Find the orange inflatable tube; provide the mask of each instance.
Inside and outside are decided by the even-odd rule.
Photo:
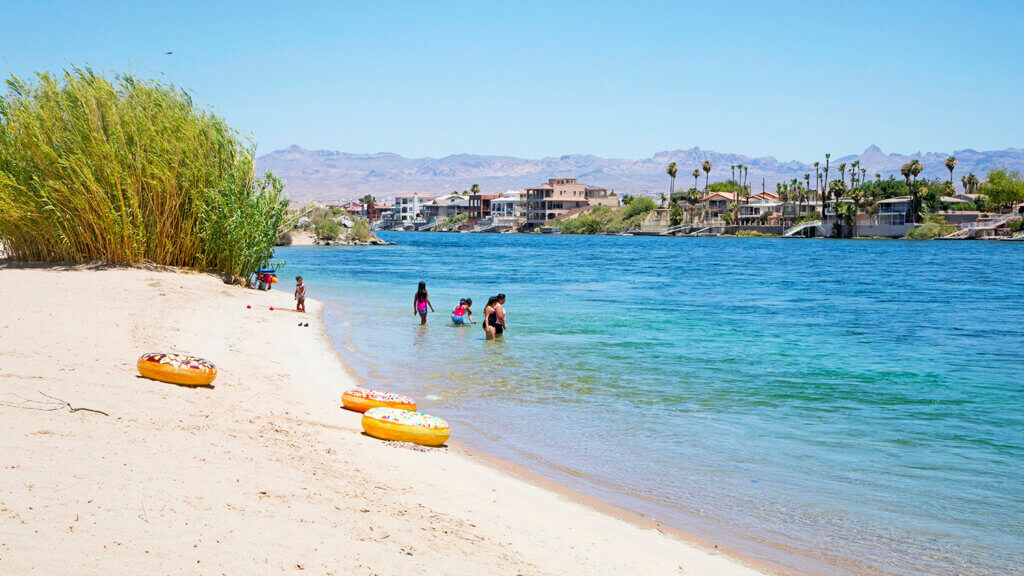
[[[362,427],[367,434],[376,438],[387,440],[408,442],[426,446],[441,446],[449,439],[450,433],[449,426],[446,421],[438,417],[417,412],[383,407],[371,408],[363,414]]]
[[[191,386],[209,386],[217,376],[217,369],[213,363],[207,360],[189,355],[178,354],[153,353],[144,355],[137,361],[137,369],[142,376],[155,380],[175,384]]]
[[[416,402],[407,396],[376,390],[356,388],[344,392],[342,398],[343,406],[347,409],[358,412],[363,413],[370,409],[378,407],[384,407],[410,411],[414,411],[418,408]]]

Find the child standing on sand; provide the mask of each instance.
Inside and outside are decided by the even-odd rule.
[[[306,287],[303,282],[303,278],[297,275],[296,280],[297,283],[295,291],[295,298],[297,302],[297,311],[305,312],[305,305]]]
[[[414,297],[414,314],[419,314],[421,319],[421,325],[426,324],[427,312],[428,305],[432,313],[434,310],[432,304],[431,305],[425,283],[424,281],[419,282],[417,291]]]

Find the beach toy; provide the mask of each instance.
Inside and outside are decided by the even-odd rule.
[[[269,306],[269,310],[273,311],[274,309],[275,308],[271,306],[270,308]]]
[[[251,309],[251,305],[247,305],[247,309]]]
[[[367,434],[378,439],[408,442],[426,446],[441,446],[447,441],[450,435],[450,430],[447,422],[440,418],[418,412],[382,407],[376,407],[365,412],[362,418],[362,427]]]
[[[342,400],[344,408],[354,411],[363,413],[370,409],[378,407],[387,407],[402,410],[415,411],[418,407],[414,400],[406,396],[382,391],[359,388],[354,388],[343,393]]]
[[[217,376],[217,369],[213,363],[205,359],[183,354],[152,353],[141,356],[137,363],[137,369],[142,376],[155,380],[174,384],[194,386],[209,386]]]

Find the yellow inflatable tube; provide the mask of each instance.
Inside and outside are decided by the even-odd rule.
[[[371,408],[363,414],[362,427],[368,435],[381,439],[407,442],[427,446],[441,446],[449,439],[450,431],[447,422],[438,417],[416,412],[383,407]]]
[[[217,376],[217,369],[213,363],[201,358],[182,354],[174,354],[154,353],[142,355],[137,362],[137,369],[142,376],[155,380],[175,384],[193,386],[209,386]]]
[[[370,409],[377,407],[387,407],[401,410],[414,411],[418,408],[415,401],[407,396],[376,390],[356,388],[344,392],[342,398],[343,406],[350,410],[363,413]]]

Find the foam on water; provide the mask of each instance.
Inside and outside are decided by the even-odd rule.
[[[1024,564],[1024,415],[1024,250],[1011,243],[941,243],[437,234],[388,234],[399,246],[366,248],[293,248],[278,250],[290,270],[305,277],[311,297],[328,300],[325,317],[335,343],[361,379],[420,399],[421,409],[453,421],[453,438],[522,464],[577,489],[790,567],[823,573],[916,574],[1005,574]],[[478,322],[488,295],[508,294],[509,329],[503,340],[485,342],[480,325],[450,330],[448,313],[462,297],[472,297]],[[437,312],[423,328],[412,310],[412,295],[419,280],[426,281]]]

